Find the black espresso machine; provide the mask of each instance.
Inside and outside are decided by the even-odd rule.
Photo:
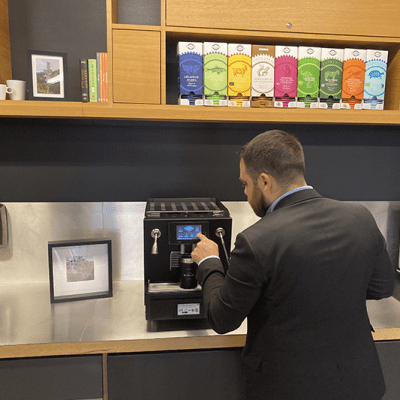
[[[198,319],[206,318],[204,310],[201,287],[197,282],[195,277],[197,266],[191,258],[190,254],[198,241],[197,234],[201,233],[217,243],[219,247],[219,254],[225,270],[228,269],[231,239],[232,220],[228,210],[221,202],[214,198],[150,198],[146,205],[144,221],[144,292],[146,312],[146,320]]]

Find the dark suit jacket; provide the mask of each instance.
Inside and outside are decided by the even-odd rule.
[[[249,369],[248,398],[282,400],[380,400],[386,390],[366,309],[366,299],[379,299],[391,296],[394,284],[394,275],[384,239],[369,211],[361,205],[324,198],[310,188],[290,195],[280,201],[274,211],[265,215],[261,220],[238,235],[231,256],[230,267],[226,275],[219,259],[207,259],[198,267],[197,278],[202,285],[207,316],[215,332],[224,333],[237,329],[246,317],[248,329],[243,358]]]

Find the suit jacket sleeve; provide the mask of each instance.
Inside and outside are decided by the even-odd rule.
[[[392,295],[394,288],[394,271],[392,267],[390,258],[388,252],[386,248],[386,242],[382,235],[381,237],[381,250],[376,256],[376,260],[374,269],[373,269],[371,278],[368,285],[367,294],[367,299],[374,299],[376,300],[389,297]]]
[[[197,279],[203,289],[203,295],[206,313],[213,329],[218,333],[225,333],[237,329],[241,324],[260,297],[263,284],[262,276],[257,258],[253,249],[245,234],[241,233],[237,237],[234,249],[231,254],[230,268],[225,276],[222,264],[219,259],[209,259],[202,262],[198,268],[197,275]]]

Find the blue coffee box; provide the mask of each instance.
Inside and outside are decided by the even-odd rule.
[[[177,47],[179,70],[178,78],[179,88],[179,94],[178,105],[203,105],[203,43],[199,42],[179,42]]]
[[[376,110],[384,110],[384,99],[386,84],[387,63],[388,57],[388,51],[380,50],[367,50],[364,85],[363,102],[363,109]]]

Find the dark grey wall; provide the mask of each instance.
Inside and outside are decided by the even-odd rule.
[[[262,124],[183,123],[104,121],[86,121],[35,119],[0,119],[0,201],[145,201],[148,197],[167,196],[215,196],[222,200],[245,200],[238,179],[238,160],[236,154],[242,145],[261,132],[278,127],[296,134],[304,144],[308,171],[306,180],[323,195],[345,200],[400,200],[400,128],[396,126],[348,126],[294,124],[290,125]],[[96,51],[106,51],[106,2],[95,0],[11,0],[9,4],[13,79],[28,79],[27,50],[67,52],[69,99],[80,101],[78,59],[95,57]],[[160,24],[160,4],[158,0],[137,1],[119,0],[120,23]],[[176,103],[177,93],[176,43],[170,42],[167,48],[167,103]]]
[[[31,119],[1,119],[0,124],[0,201],[145,201],[148,197],[203,196],[215,196],[221,200],[245,200],[238,178],[239,173],[237,152],[241,146],[263,131],[277,127],[296,134],[302,142],[305,148],[308,183],[312,185],[323,195],[343,200],[400,200],[400,127],[312,125],[226,124],[173,123],[122,121],[90,121]]]
[[[106,52],[106,0],[70,0],[66,1],[54,0],[12,0],[8,2],[9,11],[10,36],[12,71],[13,79],[29,81],[27,50],[67,53],[67,63],[66,86],[69,99],[73,101],[81,101],[79,59],[96,58],[96,52]]]

